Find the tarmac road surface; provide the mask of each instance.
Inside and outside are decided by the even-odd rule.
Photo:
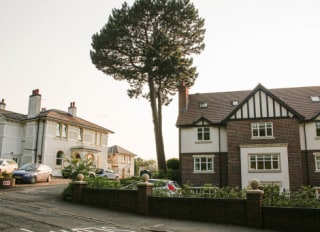
[[[92,207],[87,205],[81,205],[63,201],[60,195],[71,180],[59,178],[53,178],[52,183],[39,183],[32,185],[24,184],[8,189],[0,189],[0,231],[9,232],[17,231],[32,232],[92,232],[100,231],[117,232],[141,232],[145,231],[154,232],[260,232],[258,231],[271,232],[271,230],[262,230],[244,227],[191,221],[152,217],[146,217],[134,214],[127,213]]]

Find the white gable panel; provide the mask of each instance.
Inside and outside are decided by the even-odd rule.
[[[260,99],[259,92],[257,92],[254,96],[254,104],[255,104],[254,108],[255,112],[255,116],[258,118],[261,118],[260,105]]]
[[[267,101],[267,97],[265,93],[263,92],[261,92],[261,105],[262,117],[264,118],[269,116],[268,113],[269,109],[268,108]]]
[[[251,98],[250,100],[249,98],[247,105],[248,103],[249,111],[249,117],[247,118],[254,118],[254,109],[253,98]]]
[[[275,114],[274,109],[273,105],[274,107],[274,102],[272,98],[268,96],[268,101],[267,99],[268,103],[268,106],[269,116],[274,116]]]

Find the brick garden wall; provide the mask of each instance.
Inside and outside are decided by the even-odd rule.
[[[74,198],[76,195],[76,202],[104,208],[127,212],[160,217],[167,217],[173,219],[182,219],[196,221],[201,221],[233,225],[237,225],[283,231],[306,231],[311,232],[320,230],[320,209],[291,208],[269,207],[262,207],[263,192],[256,190],[248,191],[247,199],[221,199],[199,198],[180,198],[158,197],[151,197],[150,187],[140,188],[137,190],[97,189],[92,189],[85,187],[78,188],[80,186],[75,186],[74,190]],[[81,192],[75,193],[76,188]]]

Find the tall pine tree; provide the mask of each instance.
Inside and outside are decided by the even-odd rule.
[[[159,169],[165,172],[167,171],[164,147],[162,128],[162,106],[167,105],[172,101],[172,97],[178,90],[179,85],[183,82],[189,87],[193,85],[198,75],[196,69],[193,65],[192,55],[199,54],[204,48],[204,19],[200,18],[197,10],[189,0],[136,0],[131,7],[125,2],[120,9],[113,9],[106,25],[97,33],[92,36],[92,49],[90,52],[92,62],[98,69],[117,80],[124,80],[128,82],[130,87],[127,92],[130,98],[142,96],[150,102],[154,127],[155,142]]]

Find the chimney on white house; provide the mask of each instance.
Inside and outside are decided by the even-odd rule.
[[[179,113],[182,112],[186,111],[187,110],[188,100],[188,95],[189,91],[188,88],[184,82],[183,81],[179,87],[178,91],[179,95],[178,93],[179,103]]]
[[[40,114],[41,100],[41,95],[39,93],[39,89],[36,89],[32,91],[32,95],[30,95],[29,99],[28,114],[28,118],[32,118],[38,116]]]
[[[76,113],[77,109],[75,106],[75,102],[71,102],[69,108],[68,109],[68,113],[73,116],[76,117]]]
[[[6,102],[5,104],[4,99],[2,99],[2,101],[0,103],[0,110],[5,110],[6,106]]]

